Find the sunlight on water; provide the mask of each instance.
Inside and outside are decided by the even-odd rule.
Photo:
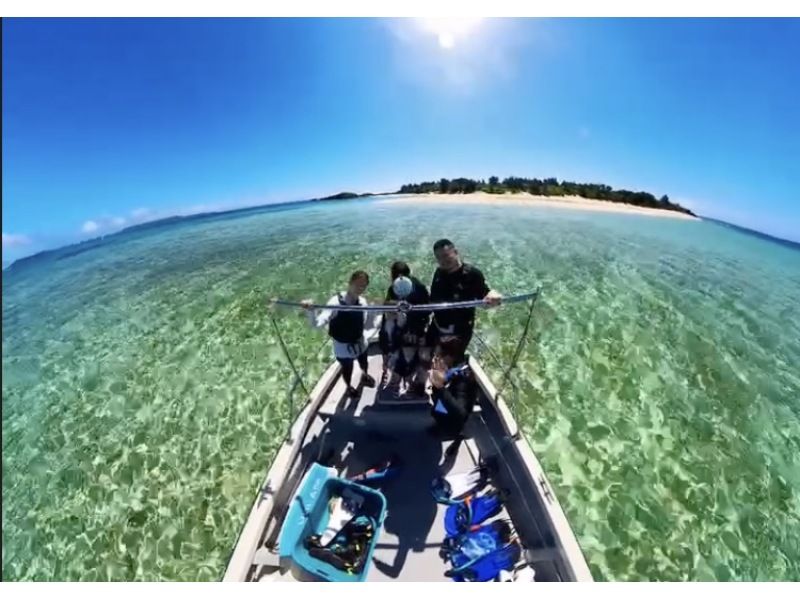
[[[210,580],[219,578],[259,485],[289,422],[289,371],[264,313],[265,297],[326,299],[357,268],[367,268],[374,278],[369,297],[379,299],[388,284],[388,265],[405,258],[419,277],[429,282],[433,269],[430,247],[439,236],[451,237],[494,287],[507,295],[543,285],[532,338],[515,375],[511,401],[531,444],[540,457],[597,579],[800,580],[800,253],[708,223],[544,209],[493,207],[408,208],[377,201],[359,201],[213,218],[110,238],[102,247],[3,274],[3,578],[8,579]],[[291,353],[307,368],[306,383],[313,383],[331,358],[320,333],[310,330],[297,312],[283,311],[280,319]],[[503,361],[511,357],[526,314],[522,306],[480,313],[479,332]],[[473,346],[495,379],[501,367]]]

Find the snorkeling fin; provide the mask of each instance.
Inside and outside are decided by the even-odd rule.
[[[493,489],[480,496],[470,495],[465,498],[463,502],[452,504],[447,508],[445,515],[445,528],[447,536],[454,536],[467,532],[474,526],[480,524],[499,513],[502,508],[502,502],[499,493]]]
[[[521,556],[521,548],[518,542],[514,541],[488,554],[482,556],[465,565],[451,570],[445,573],[446,577],[450,577],[455,581],[484,582],[491,581],[497,578],[501,571],[512,571]]]
[[[471,561],[487,554],[497,549],[501,546],[509,542],[512,536],[512,529],[510,523],[506,520],[496,520],[480,526],[466,533],[455,536],[449,536],[444,539],[439,554],[443,560],[450,560],[455,569],[463,566]]]
[[[485,466],[481,465],[467,472],[456,473],[438,477],[433,480],[431,484],[431,492],[435,500],[440,503],[447,504],[455,504],[461,502],[469,495],[479,490],[485,486],[488,481],[488,470]]]

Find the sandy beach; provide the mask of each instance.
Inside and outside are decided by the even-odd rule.
[[[693,220],[699,220],[699,218],[680,212],[635,206],[628,204],[607,201],[588,199],[576,196],[537,196],[526,193],[507,194],[503,195],[476,192],[469,194],[425,194],[405,195],[389,200],[396,203],[417,204],[429,204],[433,202],[460,204],[505,205],[540,207],[552,207],[592,211],[637,214],[652,216]]]

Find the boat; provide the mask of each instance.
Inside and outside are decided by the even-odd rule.
[[[479,398],[460,439],[441,439],[430,433],[432,421],[429,400],[382,387],[359,388],[360,397],[348,398],[338,362],[331,364],[316,383],[271,464],[237,540],[222,581],[290,582],[308,580],[307,571],[292,562],[292,547],[279,542],[290,525],[287,521],[299,507],[306,518],[311,508],[302,504],[304,489],[315,472],[345,480],[369,468],[377,459],[390,454],[404,464],[395,477],[380,487],[386,509],[381,516],[373,546],[360,581],[451,581],[447,573],[450,566],[440,555],[446,535],[444,519],[449,505],[436,501],[431,491],[431,482],[441,476],[483,468],[491,484],[504,498],[499,518],[510,521],[522,550],[512,579],[532,581],[592,581],[591,574],[575,536],[540,463],[522,433],[508,405],[475,356],[468,357],[479,388]],[[383,360],[373,338],[368,357],[369,374],[380,380]],[[528,575],[515,575],[526,570]]]

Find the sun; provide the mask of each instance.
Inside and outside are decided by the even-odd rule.
[[[439,47],[445,50],[451,50],[458,44],[466,43],[482,19],[477,18],[426,18],[420,20],[420,26],[424,32],[434,35],[438,41]]]
[[[455,41],[454,37],[451,33],[445,32],[441,32],[438,36],[439,45],[444,49],[450,49],[454,47]]]

